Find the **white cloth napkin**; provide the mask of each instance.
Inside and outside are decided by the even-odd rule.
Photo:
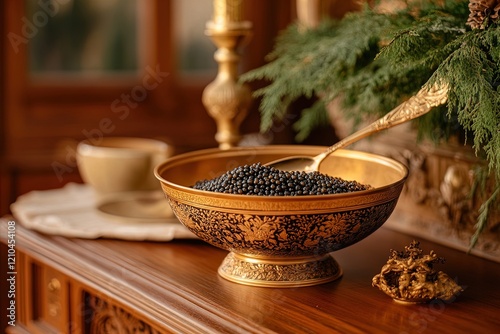
[[[174,216],[158,219],[148,219],[117,217],[101,212],[97,209],[98,202],[94,190],[90,187],[83,184],[70,183],[61,188],[51,190],[33,191],[19,197],[11,206],[12,213],[23,226],[43,233],[71,237],[93,239],[102,237],[129,240],[170,241],[174,239],[196,238],[197,237],[178,221]],[[166,199],[165,206],[169,206]]]

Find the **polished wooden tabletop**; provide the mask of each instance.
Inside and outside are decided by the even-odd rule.
[[[357,244],[333,253],[343,270],[343,277],[337,281],[311,287],[291,288],[273,288],[245,286],[225,280],[217,274],[217,268],[227,253],[198,240],[178,240],[171,242],[143,242],[102,239],[95,240],[73,239],[57,236],[48,236],[25,229],[18,222],[16,234],[18,249],[44,261],[50,260],[59,270],[128,305],[153,322],[189,332],[214,333],[443,333],[500,333],[500,264],[419,239],[425,255],[432,249],[447,260],[436,268],[448,274],[464,287],[464,291],[452,302],[439,301],[428,304],[403,305],[396,302],[371,285],[372,277],[378,273],[389,257],[391,249],[402,250],[415,238],[383,227]],[[2,223],[2,239],[6,225]]]

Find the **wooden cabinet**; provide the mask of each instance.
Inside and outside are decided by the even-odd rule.
[[[379,290],[371,286],[371,278],[378,273],[390,254],[390,249],[401,250],[413,240],[411,236],[392,231],[383,227],[359,243],[333,254],[345,272],[338,281],[311,287],[291,288],[267,288],[246,286],[227,281],[217,274],[217,268],[227,253],[197,240],[178,240],[171,242],[137,242],[105,239],[87,240],[45,235],[25,229],[20,222],[16,222],[16,327],[7,327],[7,333],[238,333],[492,333],[500,330],[500,291],[500,264],[422,240],[421,247],[427,253],[432,249],[448,261],[439,267],[464,287],[464,291],[452,302],[435,301],[429,304],[402,305],[393,301]],[[7,220],[1,222],[2,259],[6,258]]]

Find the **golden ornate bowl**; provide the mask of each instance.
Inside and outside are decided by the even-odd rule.
[[[284,287],[308,286],[328,282],[339,278],[342,274],[341,269],[330,253],[360,241],[380,227],[389,217],[395,207],[407,176],[408,170],[403,164],[382,156],[350,150],[340,150],[331,155],[322,163],[320,172],[348,180],[354,180],[374,187],[369,190],[341,194],[296,196],[264,196],[227,194],[198,190],[191,188],[197,181],[214,178],[235,167],[259,162],[264,163],[280,158],[293,155],[315,155],[322,152],[326,147],[290,145],[234,148],[229,150],[209,149],[174,156],[155,168],[155,172],[173,212],[183,224],[201,239],[215,246],[230,251],[219,268],[219,274],[226,279],[243,284],[259,286]]]

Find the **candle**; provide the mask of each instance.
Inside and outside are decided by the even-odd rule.
[[[303,28],[309,29],[310,28],[314,28],[318,25],[320,21],[321,11],[321,0],[296,0],[297,16],[299,21]]]
[[[242,0],[214,0],[213,5],[214,3],[214,11],[213,20],[216,25],[224,25],[230,23],[237,22],[241,22],[242,7],[241,9]]]

